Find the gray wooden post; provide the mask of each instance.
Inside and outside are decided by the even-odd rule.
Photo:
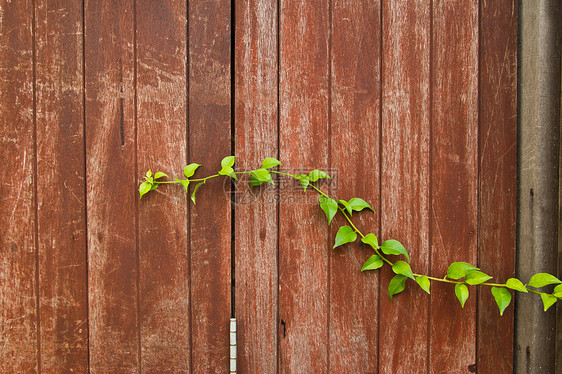
[[[560,116],[562,0],[519,0],[519,144],[518,243],[517,276],[525,282],[536,272],[548,272],[554,274],[558,272],[559,189],[560,144]],[[521,294],[516,297],[515,335],[515,372],[520,373],[554,373],[556,357],[556,310],[553,306],[548,312],[544,312],[541,300],[530,294]],[[557,372],[562,372],[560,366]]]

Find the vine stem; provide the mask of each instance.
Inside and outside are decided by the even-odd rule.
[[[357,227],[352,220],[350,215],[346,211],[338,202],[323,191],[310,182],[309,182],[308,186],[315,190],[322,197],[336,201],[339,210],[351,227],[361,238],[365,238],[365,236]],[[178,179],[171,181],[153,181],[154,184],[179,184],[183,182],[200,182],[205,183],[207,180],[223,176],[228,177],[232,175],[214,174],[203,178],[179,180]],[[440,278],[422,274],[412,273],[415,278],[425,276],[427,279],[439,282],[453,284],[462,284],[471,285],[463,281],[451,280],[446,277]],[[371,245],[370,246],[380,258],[390,266],[393,267],[394,263],[384,256],[380,251],[380,247]],[[484,282],[473,286],[480,286],[499,287],[509,289],[506,284]],[[286,176],[300,181],[300,178],[296,175],[274,170],[267,170],[271,173]],[[238,171],[233,173],[237,175],[250,174],[256,170],[250,170],[248,171]],[[540,295],[546,294],[543,292],[537,291],[532,289],[526,288],[528,292]]]

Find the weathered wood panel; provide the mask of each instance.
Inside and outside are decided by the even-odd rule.
[[[139,308],[142,370],[148,372],[188,372],[190,367],[189,257],[187,243],[187,197],[181,186],[162,186],[155,192],[139,202]],[[187,9],[185,1],[170,0],[157,2],[139,0],[136,4],[137,89],[138,175],[148,170],[165,172],[172,177],[184,178],[182,171],[187,162],[187,134],[186,127],[187,91],[186,74],[187,52]]]
[[[88,231],[88,261],[90,369],[95,372],[136,372],[139,367],[138,276],[138,256],[136,244],[136,212],[138,180],[135,164],[136,158],[135,123],[134,38],[134,7],[132,1],[108,2],[85,1],[85,93],[87,201]]]
[[[278,317],[278,229],[277,188],[269,186],[250,188],[246,179],[237,184],[235,195],[235,290],[238,348],[238,371],[244,373],[273,373],[277,371]],[[277,1],[260,1],[248,0],[236,2],[235,57],[235,97],[236,101],[235,118],[236,127],[235,140],[235,152],[239,159],[237,165],[239,170],[255,169],[261,165],[261,161],[267,157],[278,157],[278,108],[277,97],[278,79],[277,40],[278,14]],[[291,190],[285,189],[279,192],[285,197]],[[286,179],[281,181],[281,186],[287,186]]]
[[[479,199],[479,244],[478,257],[479,267],[485,272],[495,277],[494,282],[502,283],[514,275],[515,260],[517,172],[516,168],[517,158],[517,56],[517,2],[513,0],[495,1],[486,0],[481,2],[480,33],[480,100],[479,170],[480,174]],[[488,289],[481,289],[479,293],[478,306],[478,336],[477,367],[479,372],[513,372],[513,329],[514,317],[512,304],[500,318],[493,296]]]
[[[279,313],[282,325],[280,329],[280,371],[285,373],[296,372],[307,372],[322,373],[328,371],[328,267],[328,232],[322,211],[318,207],[316,193],[304,193],[295,187],[294,198],[280,205],[279,240]],[[280,129],[280,157],[289,169],[310,168],[329,169],[329,128],[328,123],[329,101],[329,5],[327,1],[312,2],[306,1],[280,1],[280,69],[279,73]]]
[[[228,367],[229,347],[228,343],[231,300],[231,231],[230,181],[226,178],[209,181],[197,191],[197,206],[191,209],[190,226],[192,342],[192,371],[197,372],[224,371]],[[189,63],[189,161],[204,164],[196,173],[203,176],[214,174],[220,170],[220,160],[230,153],[231,139],[231,109],[230,50],[231,34],[230,25],[231,2],[220,0],[203,2],[190,2],[188,11]]]
[[[431,215],[430,230],[431,251],[430,272],[436,276],[443,276],[451,262],[462,261],[477,264],[478,168],[478,1],[433,1],[431,94],[432,98],[432,108],[430,196]],[[476,363],[476,298],[474,286],[469,289],[473,293],[462,310],[457,300],[452,285],[432,282],[430,313],[430,336],[429,371],[433,373],[466,371]]]
[[[88,317],[85,186],[83,79],[83,42],[82,5],[78,2],[54,1],[35,1],[36,98],[37,142],[37,180],[39,279],[41,331],[40,339],[41,361],[41,370],[47,372],[86,372],[88,368]]]
[[[427,275],[429,268],[429,233],[430,107],[430,58],[431,2],[406,0],[383,3],[383,70],[382,147],[381,236],[380,241],[392,238],[401,241],[409,251],[413,271]],[[405,291],[390,301],[388,295],[388,284],[395,274],[387,268],[381,275],[381,294],[380,351],[379,368],[382,373],[423,372],[427,369],[429,296],[414,282],[408,280]]]
[[[35,372],[39,370],[38,364],[39,356],[37,340],[39,332],[37,310],[36,225],[34,171],[35,173],[34,88],[32,22],[33,11],[31,0],[17,2],[1,2],[0,7],[0,130],[0,153],[3,165],[0,169],[0,202],[4,212],[0,219],[0,286],[0,372]]]
[[[379,234],[380,185],[380,82],[381,46],[380,1],[333,1],[331,11],[331,125],[330,149],[331,153],[330,171],[335,173],[336,182],[330,192],[339,199],[362,198],[374,206],[376,213],[368,211],[354,213],[354,220],[365,234],[371,232]],[[329,368],[328,372],[338,373],[349,372],[376,372],[378,367],[378,293],[379,272],[360,273],[360,270],[365,260],[373,254],[369,246],[353,244],[329,250]],[[328,244],[330,249],[338,228],[346,222],[342,218],[332,223]],[[315,149],[314,153],[322,153],[321,149]],[[326,222],[322,217],[321,224]]]

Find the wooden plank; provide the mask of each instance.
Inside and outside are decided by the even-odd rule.
[[[480,74],[480,175],[479,198],[480,204],[478,265],[484,272],[495,276],[495,282],[503,283],[515,273],[517,179],[517,2],[513,0],[495,1],[481,1]],[[509,307],[501,318],[493,297],[488,289],[480,289],[478,301],[478,334],[477,369],[482,372],[513,372],[513,337],[514,319],[513,306]]]
[[[280,353],[280,372],[307,372],[322,373],[328,371],[328,245],[328,232],[324,215],[318,206],[316,193],[312,192],[305,193],[295,188],[294,198],[280,204],[279,241],[279,275]],[[328,1],[311,2],[302,0],[298,1],[282,1],[280,7],[280,98],[280,158],[290,170],[318,168],[326,170],[329,166],[329,135],[328,124],[329,102],[329,10]]]
[[[238,357],[237,364],[239,372],[254,373],[277,373],[278,313],[278,287],[277,234],[278,214],[276,196],[277,189],[267,186],[251,189],[247,180],[239,183],[236,188],[235,203],[235,253],[236,305]],[[239,157],[238,170],[255,169],[261,165],[261,161],[267,157],[278,157],[278,135],[277,120],[278,112],[277,95],[278,53],[277,38],[278,12],[277,1],[263,1],[250,0],[236,3],[235,88],[236,109],[235,150]]]
[[[139,367],[138,282],[138,261],[136,245],[135,207],[138,199],[138,177],[135,168],[135,143],[134,99],[135,95],[134,76],[134,9],[132,1],[105,3],[85,1],[85,57],[87,197],[89,274],[90,369],[95,372],[137,372]]]
[[[190,220],[192,340],[192,372],[226,371],[229,366],[229,320],[231,313],[231,224],[230,181],[226,178],[209,181],[197,191],[197,206],[191,209]],[[231,39],[230,22],[231,2],[220,0],[193,2],[189,4],[189,92],[189,161],[203,164],[196,174],[203,176],[214,174],[220,169],[220,159],[230,154],[231,135],[230,48]]]
[[[435,276],[443,276],[450,264],[455,261],[463,261],[475,264],[477,260],[478,167],[478,1],[459,1],[439,0],[433,2],[432,55],[432,104],[431,163],[431,220],[430,224],[431,256],[431,273]],[[459,372],[474,368],[476,356],[476,297],[474,288],[470,289],[473,293],[462,310],[451,285],[432,282],[430,317],[430,345],[429,366],[431,372]]]
[[[0,219],[0,247],[2,251],[0,258],[0,372],[35,372],[39,370],[37,298],[36,287],[36,270],[35,203],[33,174],[35,157],[34,136],[34,106],[33,101],[34,89],[33,72],[32,17],[33,13],[31,1],[20,1],[16,2],[1,2],[0,7],[0,150],[4,166],[0,169],[0,203],[4,212]]]
[[[38,234],[41,334],[41,370],[49,372],[84,372],[88,371],[88,318],[85,185],[83,80],[82,46],[82,5],[78,2],[58,1],[35,1],[36,34],[35,38],[36,60],[37,146]]]
[[[354,215],[354,221],[365,234],[370,232],[379,233],[380,175],[379,151],[380,143],[380,52],[380,1],[347,1],[339,0],[333,2],[332,14],[331,73],[331,171],[337,172],[337,183],[330,189],[334,197],[348,200],[353,197],[361,197],[373,205],[377,213],[365,211]],[[379,272],[360,273],[364,261],[372,255],[368,247],[355,244],[329,251],[330,286],[329,307],[329,372],[337,373],[348,372],[378,372],[378,294]],[[341,218],[332,224],[329,244],[333,242],[337,229],[346,222]],[[313,153],[322,153],[318,147]]]
[[[141,335],[141,367],[144,372],[189,372],[190,362],[189,260],[187,242],[187,197],[181,186],[163,186],[139,203],[139,296]],[[172,177],[184,178],[182,171],[187,159],[186,117],[187,95],[186,67],[187,59],[187,10],[185,1],[169,0],[160,2],[146,1],[137,1],[136,7],[137,53],[137,90],[138,164],[139,176],[148,170],[165,172]]]
[[[383,84],[382,143],[382,180],[381,237],[378,242],[393,238],[403,243],[409,252],[413,271],[426,275],[429,269],[429,190],[430,80],[431,1],[402,0],[383,4]],[[427,367],[427,355],[429,296],[414,282],[408,281],[404,292],[390,301],[388,295],[388,285],[394,273],[387,268],[381,278],[380,346],[379,370],[387,373],[410,372],[425,372]],[[392,256],[394,261],[399,258]]]

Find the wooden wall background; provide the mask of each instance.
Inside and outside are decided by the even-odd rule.
[[[330,191],[340,198],[363,197],[375,207],[376,214],[362,213],[357,224],[383,238],[397,238],[408,247],[416,270],[442,276],[451,261],[472,261],[501,282],[514,274],[516,182],[516,8],[516,0],[243,0],[237,1],[119,0],[110,1],[2,0],[0,4],[0,235],[0,372],[225,372],[228,367],[228,323],[231,313],[231,279],[235,279],[235,306],[238,323],[239,373],[513,372],[513,305],[501,319],[489,291],[471,288],[471,297],[462,311],[451,288],[433,284],[431,297],[412,284],[390,303],[387,290],[390,271],[359,273],[360,265],[371,253],[359,244],[331,250],[336,225],[328,229],[313,197],[286,185],[252,191],[238,185],[232,205],[228,182],[214,181],[200,189],[197,206],[190,205],[181,188],[166,187],[139,201],[136,190],[147,168],[179,176],[185,163],[201,162],[200,175],[214,173],[224,155],[238,154],[238,169],[256,168],[264,157],[279,157],[287,170],[328,169],[339,177]]]

